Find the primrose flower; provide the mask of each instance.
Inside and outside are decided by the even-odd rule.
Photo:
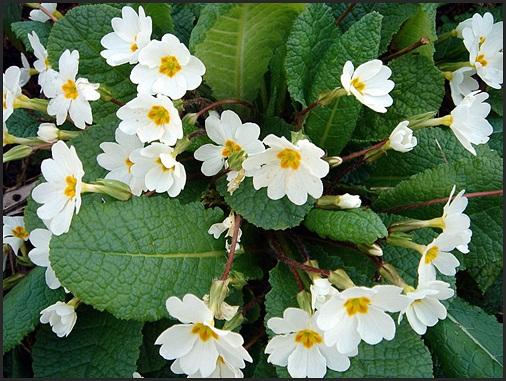
[[[440,320],[445,320],[447,313],[445,306],[439,301],[451,298],[454,294],[454,290],[450,288],[450,284],[437,280],[433,280],[422,283],[418,285],[417,289],[406,292],[406,296],[410,299],[411,303],[401,310],[398,319],[398,323],[400,323],[405,313],[409,323],[415,332],[421,335],[425,334],[428,327],[432,327]]]
[[[22,216],[3,216],[3,244],[7,244],[10,245],[16,255],[17,255],[20,248],[29,238],[29,234],[25,227],[24,220]]]
[[[183,97],[187,90],[194,90],[201,84],[203,76],[205,72],[205,66],[198,58],[191,55],[185,45],[179,41],[177,37],[171,34],[165,34],[160,41],[156,40],[150,41],[142,50],[139,54],[138,59],[139,63],[135,66],[131,72],[130,78],[133,83],[138,84],[137,89],[139,93],[155,94],[159,93],[168,96],[173,99],[178,99]]]
[[[150,142],[157,140],[168,145],[173,146],[177,140],[183,137],[182,121],[177,110],[174,106],[170,98],[160,94],[155,97],[148,94],[139,93],[136,97],[117,110],[116,115],[122,120],[119,125],[119,129],[129,135],[137,134],[139,138],[142,142]]]
[[[54,333],[60,338],[69,335],[73,328],[77,320],[77,316],[74,305],[59,301],[54,304],[46,308],[40,312],[40,322],[44,324],[49,323],[51,326]]]
[[[57,289],[62,285],[57,278],[49,260],[49,246],[52,235],[51,231],[44,229],[34,229],[30,235],[30,241],[34,247],[28,254],[28,256],[32,262],[38,266],[46,267],[45,278],[47,286],[51,289]]]
[[[286,195],[290,201],[297,205],[303,205],[307,200],[308,194],[315,198],[321,197],[323,192],[323,184],[321,179],[329,173],[329,164],[320,158],[326,153],[307,139],[298,140],[294,145],[284,137],[280,137],[270,134],[262,142],[271,147],[266,150],[250,156],[243,162],[243,168],[247,171],[259,168],[253,175],[253,185],[256,190],[267,186],[267,194],[270,199],[277,200]]]
[[[175,360],[171,367],[172,372],[196,376],[208,377],[217,370],[218,362],[222,361],[232,367],[241,369],[245,367],[245,361],[252,362],[252,358],[242,345],[244,341],[241,335],[231,331],[214,328],[214,320],[213,313],[202,300],[191,294],[186,294],[181,301],[178,297],[171,297],[167,299],[166,306],[170,315],[183,323],[174,325],[162,332],[156,340],[154,345],[160,345],[160,355],[167,360]]]
[[[479,49],[476,43],[470,53],[470,63],[476,70],[478,76],[488,85],[493,88],[498,89],[502,88],[503,78],[503,63],[502,40],[502,35],[501,38],[500,52],[495,42],[497,41],[488,41],[482,45]]]
[[[335,346],[327,346],[324,342],[322,330],[317,326],[318,312],[311,316],[306,311],[296,308],[287,308],[283,314],[283,318],[275,317],[268,320],[267,325],[277,335],[270,339],[265,349],[265,353],[270,354],[267,361],[278,366],[286,366],[291,378],[323,378],[327,371],[327,367],[336,371],[346,371],[350,365],[350,361],[347,355],[340,353]],[[350,355],[356,355],[358,351],[354,350]]]
[[[148,190],[160,193],[167,192],[170,197],[176,197],[184,187],[186,182],[186,172],[184,167],[181,163],[177,162],[173,154],[173,148],[162,143],[156,142],[139,150],[132,151],[128,158],[134,163],[130,168],[131,174],[135,177],[143,179]]]
[[[413,136],[413,132],[408,126],[410,121],[401,121],[396,127],[389,136],[389,140],[388,147],[396,151],[404,153],[412,150],[417,144],[417,138]]]
[[[49,20],[50,20],[50,18],[47,14],[42,11],[38,9],[35,9],[31,11],[28,18],[34,21],[43,22],[43,23]],[[40,5],[48,11],[53,14],[55,13],[57,7],[57,3],[41,3]]]
[[[392,106],[393,100],[388,93],[395,87],[394,82],[388,79],[392,73],[391,69],[383,64],[381,60],[375,59],[362,64],[355,69],[351,61],[347,61],[343,68],[343,73],[341,76],[341,84],[349,95],[354,95],[359,102],[377,112],[384,113],[387,111],[386,107]]]
[[[451,77],[449,83],[451,92],[451,96],[453,101],[456,106],[462,101],[463,97],[474,91],[478,90],[479,84],[472,76],[476,74],[476,70],[471,67],[463,67],[451,73]]]
[[[386,312],[396,312],[402,310],[410,300],[401,294],[402,288],[391,285],[378,285],[371,288],[363,287],[351,287],[335,295],[324,304],[319,310],[320,314],[317,320],[318,327],[324,332],[325,345],[336,346],[338,351],[342,353],[349,353],[356,350],[361,340],[372,345],[379,343],[382,339],[393,340],[395,333],[395,323]]]
[[[194,157],[198,160],[203,162],[201,168],[202,173],[207,176],[212,176],[218,173],[223,167],[228,168],[229,166],[228,160],[234,155],[241,153],[246,156],[262,152],[266,149],[263,144],[259,139],[260,129],[257,124],[248,122],[243,124],[239,117],[234,111],[226,110],[220,116],[216,113],[210,113],[209,117],[205,119],[205,126],[208,137],[218,145],[206,144],[198,148],[194,153]],[[238,170],[233,170],[228,173],[227,177],[228,181],[237,176]]]
[[[451,120],[449,126],[457,138],[464,147],[475,156],[476,154],[475,148],[470,144],[483,144],[488,142],[490,136],[494,129],[486,119],[491,109],[490,104],[483,102],[489,97],[488,93],[476,91],[468,94],[463,99],[451,112]]]
[[[215,239],[218,239],[223,232],[227,231],[225,237],[232,237],[235,227],[235,214],[232,210],[229,215],[223,222],[214,224],[209,228],[208,233],[213,235]],[[242,235],[242,230],[239,228],[237,242],[235,251],[240,249],[239,243]],[[227,241],[226,247],[229,252],[229,245]]]
[[[437,279],[436,278],[436,269],[444,275],[453,276],[456,274],[456,269],[460,264],[459,260],[454,255],[450,253],[462,240],[461,234],[451,234],[442,233],[437,237],[421,252],[422,256],[418,268],[419,282],[423,283]]]
[[[44,84],[47,79],[47,74],[49,70],[52,70],[48,57],[47,49],[42,45],[38,36],[35,31],[32,31],[32,34],[28,34],[28,38],[31,45],[33,49],[35,57],[37,58],[33,64],[34,68],[39,72],[38,77],[38,83],[41,87],[41,93]]]
[[[15,66],[10,66],[3,74],[3,122],[6,122],[9,117],[13,112],[14,107],[14,101],[17,97],[21,95],[20,78],[21,72],[19,67]]]
[[[81,205],[82,178],[84,175],[82,164],[73,146],[69,148],[63,141],[58,141],[51,148],[52,154],[52,158],[44,160],[41,165],[42,174],[47,182],[42,183],[36,186],[32,192],[32,198],[38,203],[45,204],[37,209],[37,214],[43,221],[49,229],[55,235],[59,235],[68,232],[74,212],[78,213]]]
[[[318,310],[332,297],[340,292],[325,278],[315,278],[310,286],[311,300],[311,306],[313,310]]]
[[[20,69],[20,84],[19,82],[20,87],[23,87],[30,79],[30,65],[26,57],[22,52],[21,54],[21,58],[22,66]]]
[[[130,154],[135,151],[140,151],[144,146],[136,135],[127,135],[118,128],[115,130],[115,138],[117,143],[113,142],[104,142],[100,144],[100,148],[105,152],[97,155],[97,161],[100,166],[110,171],[105,177],[105,179],[117,180],[129,185],[133,195],[139,196],[142,192],[147,190],[145,183],[144,178],[140,177],[136,177],[132,175],[131,170],[133,163],[130,159]]]
[[[85,123],[91,124],[93,120],[91,107],[88,101],[100,99],[100,94],[96,91],[100,85],[89,83],[87,79],[83,78],[75,79],[78,71],[79,59],[79,52],[75,50],[71,52],[67,49],[62,54],[59,60],[59,73],[51,69],[50,76],[43,84],[43,89],[44,93],[50,100],[47,109],[48,114],[56,117],[56,124],[59,125],[63,124],[68,114],[76,126],[81,129],[86,128]]]
[[[240,369],[240,368],[229,363],[226,363],[220,355],[216,362],[216,367],[214,371],[210,375],[205,378],[223,378],[227,379],[234,378],[244,378],[243,372]],[[179,362],[175,361],[171,369],[174,373],[179,374],[185,373],[181,368]],[[188,378],[204,378],[202,375],[200,371],[196,371],[195,373],[188,375],[187,379]]]
[[[152,20],[150,16],[146,16],[142,6],[138,7],[139,15],[133,8],[125,5],[122,9],[122,17],[116,17],[112,18],[111,23],[114,31],[101,38],[101,45],[107,49],[100,52],[101,56],[105,58],[107,62],[110,66],[117,66],[125,63],[134,64],[138,62],[138,56],[140,52],[151,40],[152,26]]]

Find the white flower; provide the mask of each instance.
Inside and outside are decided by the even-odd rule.
[[[159,140],[163,143],[173,146],[177,140],[183,138],[183,133],[182,122],[178,112],[169,98],[158,93],[156,97],[147,94],[140,93],[133,99],[117,110],[116,115],[122,120],[118,126],[123,132],[129,135],[137,134],[139,138],[142,142],[151,142],[155,140]]]
[[[336,205],[338,207],[341,209],[346,209],[359,208],[361,205],[361,200],[359,195],[350,195],[349,193],[345,193],[345,194],[338,196],[338,201]]]
[[[40,312],[41,316],[39,321],[44,324],[49,323],[51,326],[54,333],[59,337],[68,336],[72,330],[77,320],[77,315],[74,306],[60,301],[46,308]]]
[[[50,143],[58,141],[58,134],[59,130],[54,123],[41,123],[38,128],[37,135],[40,139]]]
[[[178,297],[170,297],[166,302],[166,306],[170,315],[183,323],[174,325],[163,332],[155,341],[155,345],[160,345],[160,355],[167,360],[176,359],[170,369],[176,373],[184,373],[188,375],[194,375],[198,373],[203,378],[208,377],[216,371],[218,358],[221,357],[222,361],[236,368],[245,368],[245,361],[252,362],[252,359],[242,345],[244,341],[240,334],[230,331],[214,328],[214,322],[213,313],[202,300],[191,294],[186,294],[181,301]]]
[[[503,62],[502,41],[501,37],[501,51],[498,51],[493,41],[489,40],[480,47],[479,51],[476,43],[470,53],[470,64],[474,66],[477,72],[477,75],[488,85],[493,88],[498,89],[502,88],[503,78]]]
[[[450,284],[442,281],[434,280],[419,284],[416,290],[407,292],[406,295],[410,300],[410,304],[400,311],[398,319],[398,323],[400,323],[405,313],[409,323],[415,332],[421,335],[425,334],[428,327],[434,326],[438,321],[446,318],[447,314],[446,307],[439,301],[451,298],[454,294],[454,290],[450,288]]]
[[[488,93],[476,91],[468,94],[463,99],[451,112],[451,121],[450,128],[463,146],[474,155],[476,155],[475,148],[470,144],[483,144],[489,141],[489,136],[493,133],[493,128],[486,119],[491,109],[490,104],[483,102],[489,97]]]
[[[296,308],[287,308],[283,314],[283,318],[271,318],[267,323],[268,327],[277,335],[270,340],[265,349],[265,353],[270,354],[267,361],[278,366],[286,366],[291,378],[323,378],[327,371],[327,367],[333,370],[343,372],[349,368],[350,362],[348,356],[338,352],[335,346],[328,346],[324,343],[322,330],[317,325],[318,312],[311,316],[306,311]],[[356,355],[356,350],[355,352],[349,355]]]
[[[50,18],[47,14],[42,11],[38,9],[35,9],[30,12],[29,17],[31,20],[41,22],[45,22],[49,20],[50,20]],[[41,3],[40,5],[48,11],[53,14],[56,10],[57,6],[57,3]]]
[[[401,294],[402,288],[390,285],[378,285],[371,288],[363,287],[351,287],[335,295],[324,304],[319,310],[320,314],[317,320],[318,327],[323,330],[325,343],[329,346],[336,345],[339,352],[346,353],[354,351],[362,339],[368,344],[375,345],[383,339],[392,340],[395,334],[395,324],[393,320],[385,311],[396,312],[404,308],[409,301],[407,297]]]
[[[340,292],[325,278],[316,278],[310,286],[311,300],[311,306],[313,310],[317,310],[321,308],[325,303],[328,300],[333,296]]]
[[[26,57],[22,52],[21,55],[22,68],[20,68],[20,84],[19,82],[20,87],[23,87],[30,79],[30,65]]]
[[[10,66],[3,74],[3,122],[6,122],[9,117],[13,112],[14,101],[17,97],[21,95],[20,78],[21,72],[19,67],[15,66]]]
[[[468,204],[468,199],[462,195],[464,195],[465,190],[462,190],[456,195],[454,200],[451,199],[456,189],[455,184],[452,188],[449,198],[443,209],[442,222],[441,227],[444,233],[451,235],[458,235],[462,240],[456,244],[456,249],[463,253],[469,253],[468,246],[467,246],[470,241],[473,232],[469,229],[470,225],[470,219],[467,215],[463,213]]]
[[[145,378],[139,374],[141,373],[136,372],[133,372],[132,377],[135,378]]]
[[[213,235],[215,239],[218,239],[223,232],[227,231],[225,237],[232,237],[235,227],[235,215],[233,211],[231,211],[228,217],[221,223],[215,223],[208,229],[208,233]],[[239,228],[236,246],[235,251],[239,250],[240,246],[239,244],[242,234],[242,230]],[[227,251],[230,251],[230,245],[227,240],[226,245]]]
[[[459,104],[462,101],[463,97],[474,91],[478,90],[479,84],[472,76],[476,74],[476,70],[471,67],[463,67],[451,73],[451,79],[449,83],[451,92],[451,96],[453,101],[455,105]]]
[[[131,174],[135,177],[143,179],[148,190],[160,193],[166,192],[172,197],[176,197],[184,187],[186,182],[186,172],[184,167],[181,163],[177,162],[173,154],[173,148],[162,143],[156,142],[139,150],[133,150],[128,158],[134,163],[130,168]]]
[[[115,130],[115,138],[117,143],[111,142],[104,142],[100,144],[100,148],[105,152],[97,155],[97,162],[104,168],[110,171],[105,177],[107,179],[117,180],[129,185],[133,195],[139,196],[143,191],[147,190],[145,183],[144,178],[140,177],[136,177],[132,175],[131,170],[133,163],[130,159],[130,154],[135,151],[140,151],[144,146],[136,135],[127,135],[118,128]]]
[[[51,231],[55,235],[59,235],[68,232],[74,212],[78,213],[81,205],[82,178],[84,174],[82,164],[73,146],[69,148],[63,141],[58,141],[52,147],[52,158],[44,160],[41,165],[42,174],[47,182],[42,183],[36,186],[32,192],[32,198],[38,203],[45,204],[37,209],[37,214]]]
[[[221,115],[221,119],[217,113],[210,113],[209,117],[205,119],[205,127],[208,137],[218,145],[206,144],[198,148],[194,153],[194,157],[198,160],[203,162],[201,168],[202,173],[207,176],[212,176],[218,173],[223,167],[228,168],[228,159],[233,155],[242,152],[246,155],[250,155],[262,152],[266,149],[263,144],[259,139],[260,129],[258,125],[254,123],[243,123],[235,112],[230,110],[225,110]],[[238,171],[230,171],[227,177],[229,181],[238,175]]]
[[[122,9],[122,18],[116,17],[112,18],[111,23],[114,31],[102,37],[101,42],[102,46],[107,49],[100,52],[101,56],[105,58],[107,62],[110,66],[117,66],[126,63],[134,64],[138,62],[138,56],[140,52],[151,40],[152,26],[152,20],[150,16],[146,16],[142,6],[138,7],[139,14],[137,14],[133,8],[125,5]]]
[[[52,70],[48,73],[49,76],[43,85],[44,94],[50,99],[47,109],[48,114],[56,117],[56,124],[59,125],[63,124],[68,114],[76,126],[81,129],[85,129],[85,123],[91,124],[93,120],[91,107],[88,101],[100,99],[100,94],[96,91],[100,85],[89,83],[87,79],[83,78],[75,79],[78,71],[79,59],[79,52],[75,50],[71,52],[67,49],[62,54],[59,60],[59,72]]]
[[[216,367],[214,371],[209,375],[205,378],[223,378],[227,379],[234,378],[242,378],[244,377],[243,373],[240,368],[231,364],[225,362],[221,356],[218,356],[218,359],[216,361]],[[185,373],[181,368],[178,361],[176,360],[171,367],[172,371],[177,374]],[[200,371],[196,372],[187,376],[187,378],[204,378]]]
[[[137,91],[141,93],[153,94],[160,93],[174,99],[178,99],[184,96],[187,90],[194,90],[201,84],[203,76],[205,72],[205,65],[197,58],[192,56],[184,44],[180,42],[178,38],[171,34],[165,34],[160,41],[154,40],[150,41],[141,51],[138,58],[139,62],[133,69],[131,73],[130,78],[133,83],[138,84]]]
[[[3,244],[7,244],[10,245],[16,255],[17,255],[20,248],[22,244],[29,239],[29,234],[25,227],[24,221],[22,216],[3,216]]]
[[[31,45],[34,51],[34,54],[37,59],[33,64],[34,68],[39,72],[38,77],[38,83],[41,87],[41,92],[47,77],[48,70],[52,70],[48,57],[47,49],[42,45],[38,36],[34,30],[32,34],[28,34],[28,38]]]
[[[270,134],[262,142],[271,147],[260,153],[249,156],[243,163],[243,167],[246,171],[261,167],[253,175],[253,185],[256,190],[267,186],[267,194],[270,199],[277,200],[286,195],[290,201],[297,205],[306,203],[308,194],[315,198],[321,197],[323,190],[322,178],[329,173],[329,164],[320,158],[324,155],[324,151],[306,139],[299,140],[294,144],[290,142],[284,137],[280,137]]]
[[[47,286],[51,289],[57,289],[62,285],[57,278],[49,260],[49,246],[52,235],[51,231],[44,229],[34,229],[30,235],[30,241],[34,247],[28,254],[31,261],[38,266],[46,267],[45,278]]]
[[[456,273],[456,268],[461,264],[458,260],[450,251],[455,249],[462,239],[459,234],[451,234],[442,233],[432,241],[429,245],[425,246],[425,250],[421,253],[422,255],[418,268],[419,282],[422,283],[436,279],[436,267],[443,275],[454,276]]]
[[[413,136],[413,131],[408,127],[409,121],[401,121],[392,132],[389,137],[389,148],[393,149],[393,150],[404,153],[412,150],[417,144],[417,138]]]
[[[382,60],[374,59],[358,66],[355,71],[352,61],[347,61],[344,66],[341,81],[342,85],[349,95],[354,95],[361,103],[377,112],[384,113],[387,111],[386,107],[392,106],[393,100],[388,93],[395,87],[394,82],[388,79],[393,71],[387,66],[383,65]]]

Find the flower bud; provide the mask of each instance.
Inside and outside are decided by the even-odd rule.
[[[3,163],[9,162],[9,161],[21,159],[27,157],[32,154],[33,150],[34,149],[26,145],[18,145],[12,148],[3,155]]]
[[[328,162],[329,166],[332,168],[334,168],[341,165],[343,163],[343,159],[341,157],[337,156],[333,156],[329,157],[324,157],[323,159]]]
[[[58,134],[59,130],[54,123],[41,123],[38,128],[37,135],[40,139],[46,142],[51,143],[58,141]]]
[[[129,186],[121,181],[109,179],[99,179],[90,184],[82,183],[82,192],[94,192],[106,194],[117,199],[121,201],[128,201],[132,196],[131,190]]]
[[[182,121],[183,125],[190,125],[195,126],[196,123],[198,118],[198,114],[196,113],[188,113],[183,116]]]
[[[384,263],[379,269],[379,273],[383,278],[387,280],[392,284],[402,288],[404,288],[408,286],[404,280],[402,279],[398,273],[397,269],[392,265],[388,263]]]
[[[417,144],[417,138],[413,136],[413,131],[408,127],[409,121],[401,121],[392,132],[389,137],[389,141],[387,144],[387,149],[392,149],[396,151],[404,153],[409,151],[413,149]]]
[[[365,253],[369,255],[376,256],[383,256],[383,251],[379,245],[375,243],[371,244],[359,244],[357,245],[358,249]]]
[[[316,202],[316,206],[325,209],[346,209],[359,208],[361,205],[361,201],[360,196],[356,195],[351,195],[347,193],[340,196],[323,196],[319,198]]]
[[[330,272],[328,280],[338,288],[341,289],[345,289],[350,288],[355,286],[355,285],[346,272],[342,269],[337,269],[335,270]]]
[[[343,88],[338,88],[340,87],[330,90],[325,90],[321,92],[320,93],[318,99],[318,103],[323,106],[326,106],[333,102],[336,99],[343,96],[347,95],[347,91]]]
[[[222,280],[215,280],[212,282],[209,297],[208,307],[213,313],[216,316],[221,314],[221,307],[229,291],[228,286],[229,281],[228,279],[224,281]]]
[[[296,298],[300,308],[305,311],[310,315],[312,315],[313,310],[312,309],[312,300],[311,295],[308,291],[302,290],[297,294]]]

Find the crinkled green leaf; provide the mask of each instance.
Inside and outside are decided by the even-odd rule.
[[[20,41],[17,37],[12,28],[11,25],[16,22],[21,21],[22,11],[22,4],[14,3],[6,3],[2,5],[2,16],[3,32],[7,37],[15,48],[19,50],[23,49],[22,45]]]
[[[294,23],[286,44],[287,48],[287,52],[285,64],[287,79],[288,89],[293,100],[299,102],[305,107],[307,107],[307,101],[312,83],[315,68],[321,58],[324,54],[331,43],[341,34],[339,29],[335,27],[334,22],[335,21],[330,9],[327,5],[320,3],[309,3],[304,11],[297,18]]]
[[[296,296],[300,290],[297,285],[294,276],[291,272],[286,264],[282,263],[278,263],[269,273],[269,282],[271,286],[271,290],[266,294],[265,301],[265,307],[266,311],[265,320],[265,324],[271,317],[282,317],[285,309],[289,307],[299,308]],[[269,332],[271,330],[267,328]]]
[[[6,353],[19,344],[24,337],[35,329],[39,323],[40,311],[59,300],[64,301],[64,292],[62,288],[55,290],[50,289],[46,284],[45,279],[45,274],[46,268],[42,267],[36,267],[5,295],[3,301],[3,353]]]
[[[437,111],[440,107],[445,93],[444,84],[444,78],[440,70],[435,67],[433,62],[429,58],[419,55],[405,55],[388,63],[392,71],[391,80],[396,84],[390,94],[393,99],[393,103],[384,114],[377,113],[365,107],[363,108],[353,136],[353,140],[372,141],[379,141],[385,139],[399,123],[409,117],[419,114]]]
[[[6,124],[9,134],[19,137],[23,138],[30,137],[36,137],[39,125],[40,125],[41,121],[36,119],[31,113],[24,109],[15,109],[11,115],[6,122]]]
[[[263,108],[265,115],[270,117],[278,115],[282,115],[287,99],[286,94],[287,96],[286,72],[284,68],[284,63],[287,53],[287,49],[285,45],[281,45],[274,50],[274,53],[268,68],[268,73],[266,74],[268,91],[268,99],[267,106]]]
[[[101,38],[112,31],[111,21],[112,17],[121,17],[121,10],[102,4],[88,4],[76,7],[68,11],[66,15],[53,26],[48,41],[47,50],[52,67],[57,69],[59,57],[66,49],[79,51],[79,69],[77,78],[86,78],[93,83],[105,84],[112,94],[113,98],[125,103],[136,96],[136,88],[129,78],[132,65],[122,65],[114,67],[109,66],[100,54],[104,48],[100,43]],[[100,100],[91,102],[95,122],[115,115],[118,106],[109,102],[107,103]]]
[[[36,21],[19,21],[11,24],[12,29],[16,35],[23,43],[25,47],[28,52],[33,52],[33,48],[30,43],[28,38],[28,34],[36,33],[42,45],[46,46],[47,42],[52,26],[51,24],[47,23],[43,23]]]
[[[425,36],[428,37],[431,42],[428,44],[417,48],[414,52],[432,59],[435,50],[433,42],[437,40],[436,27],[436,11],[439,4],[433,3],[421,3],[416,14],[408,19],[401,28],[399,32],[394,36],[393,41],[399,51],[413,44]]]
[[[202,41],[194,44],[194,53],[206,66],[204,80],[211,89],[216,99],[239,99],[249,102],[253,102],[264,83],[264,77],[273,54],[273,50],[283,42],[288,33],[294,18],[304,9],[305,4],[292,4],[266,3],[262,4],[248,3],[239,3],[216,18],[215,22],[206,31]],[[209,6],[204,9],[209,10]]]
[[[365,16],[332,44],[324,55],[316,69],[308,103],[316,101],[320,92],[338,87],[341,87],[340,78],[344,64],[348,60],[352,61],[355,67],[367,61],[377,58],[380,35],[382,15],[372,12]],[[310,112],[307,118],[304,130],[314,143],[323,149],[327,150],[329,155],[338,155],[351,136],[355,128],[361,105],[353,96],[345,96],[337,99],[327,106],[318,106]]]
[[[379,238],[385,237],[387,233],[386,227],[376,213],[369,209],[360,208],[344,210],[327,210],[315,208],[309,212],[304,221],[304,225],[310,230],[316,233],[323,238],[329,238],[338,241],[344,241],[359,244],[371,244]]]
[[[502,117],[503,115],[503,89],[495,89],[491,88],[486,91],[490,94],[489,95],[488,103],[490,103],[492,110]]]
[[[134,197],[129,202],[91,203],[74,216],[69,233],[52,238],[50,260],[59,280],[86,303],[100,310],[106,310],[120,318],[153,321],[166,316],[165,300],[171,296],[182,296],[188,292],[201,296],[208,293],[211,281],[221,274],[226,258],[226,253],[223,238],[217,240],[206,232],[212,224],[223,221],[223,213],[219,210],[205,210],[199,202],[182,205],[176,200],[160,197]]]
[[[77,308],[77,322],[68,337],[60,338],[52,332],[49,324],[44,324],[37,335],[35,344],[32,351],[34,375],[37,378],[130,378],[136,369],[136,364],[142,339],[141,330],[144,323],[130,320],[120,320],[106,312],[100,312],[86,305]]]
[[[139,348],[140,354],[137,363],[137,372],[143,376],[145,373],[159,371],[168,361],[159,354],[160,346],[154,344],[160,334],[174,324],[174,320],[164,318],[155,322],[145,322],[142,331],[142,343]]]
[[[494,130],[492,134],[490,135],[490,139],[488,143],[489,147],[494,150],[502,157],[503,155],[503,118],[492,112],[487,118]]]
[[[268,198],[266,188],[262,188],[258,190],[254,190],[252,178],[248,177],[244,180],[235,192],[231,196],[227,190],[227,183],[226,178],[222,177],[217,182],[217,189],[224,198],[226,202],[235,212],[239,214],[252,224],[263,229],[282,230],[297,226],[301,223],[305,216],[313,207],[315,199],[308,195],[308,200],[305,204],[298,206],[293,203],[285,196],[278,200],[272,200]]]
[[[449,305],[447,318],[428,330],[425,336],[428,340],[432,350],[440,360],[446,376],[461,378],[503,378],[503,326],[497,322],[495,318],[487,314],[479,308],[469,305],[457,297],[453,297]]]
[[[196,19],[196,15],[192,12],[187,3],[173,3],[171,9],[171,13],[174,26],[174,33],[185,46],[189,46],[189,42],[190,36],[194,26],[194,23]]]

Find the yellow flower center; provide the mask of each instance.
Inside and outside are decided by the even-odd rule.
[[[49,59],[47,58],[45,58],[44,62],[46,70],[48,70],[50,67]]]
[[[302,343],[304,347],[309,349],[310,348],[315,344],[321,344],[323,341],[322,337],[316,332],[308,329],[306,329],[298,332],[295,337],[295,342],[298,343]]]
[[[358,313],[360,313],[364,314],[368,312],[368,307],[371,301],[369,298],[365,297],[361,297],[357,298],[353,298],[349,299],[345,302],[344,307],[346,308],[348,316],[352,316]]]
[[[488,63],[487,59],[486,61],[485,59],[485,55],[483,54],[481,54],[477,56],[475,61],[480,63],[482,66],[486,66]]]
[[[174,168],[174,166],[168,167],[165,166],[161,160],[160,156],[156,161],[157,164],[161,166],[163,171],[165,172],[171,170],[175,169]]]
[[[175,56],[167,56],[162,58],[161,57],[161,62],[159,70],[160,73],[168,76],[171,78],[175,76],[177,72],[179,72],[182,68],[177,59]]]
[[[127,163],[128,168],[128,172],[132,171],[131,170],[131,168],[134,163],[128,158],[126,158],[125,161],[126,165]]]
[[[439,248],[436,246],[435,246],[430,249],[429,249],[425,255],[425,264],[429,264],[438,256],[438,252]]]
[[[78,91],[75,82],[69,79],[65,84],[61,87],[64,92],[64,94],[65,98],[69,98],[73,100],[76,100],[78,96]]]
[[[359,78],[356,78],[351,81],[351,85],[362,95],[364,95],[363,92],[366,86],[365,83],[361,82]]]
[[[221,357],[223,356],[218,356],[218,357],[217,361],[223,364],[225,364],[225,362],[223,358]]]
[[[16,226],[12,231],[13,236],[20,239],[24,239],[28,238],[29,234],[22,226]]]
[[[240,152],[242,149],[242,147],[234,142],[230,140],[227,140],[225,143],[225,147],[222,151],[222,156],[226,157],[230,157],[231,156],[235,153]]]
[[[486,40],[483,36],[480,36],[479,45],[478,49],[481,49],[481,47]]]
[[[7,109],[7,103],[6,101],[7,95],[5,92],[3,95],[3,109]]]
[[[294,170],[298,169],[300,165],[301,156],[298,152],[294,150],[289,148],[285,148],[284,150],[277,154],[277,156],[280,160],[280,164],[281,168],[285,169],[290,168]]]
[[[206,342],[207,341],[211,338],[218,340],[218,336],[210,327],[205,325],[201,323],[196,323],[190,332],[193,334],[199,335],[199,337],[202,342]]]
[[[152,106],[151,110],[148,113],[148,118],[149,118],[158,126],[162,125],[163,124],[168,124],[170,121],[170,114],[167,109],[166,109],[162,106]]]
[[[136,43],[137,36],[135,36],[134,41],[135,42],[131,45],[130,49],[133,53],[134,52],[138,49],[138,47]]]
[[[76,194],[76,188],[77,180],[73,175],[71,176],[67,176],[66,179],[67,186],[64,191],[64,194],[68,197],[72,199]]]

